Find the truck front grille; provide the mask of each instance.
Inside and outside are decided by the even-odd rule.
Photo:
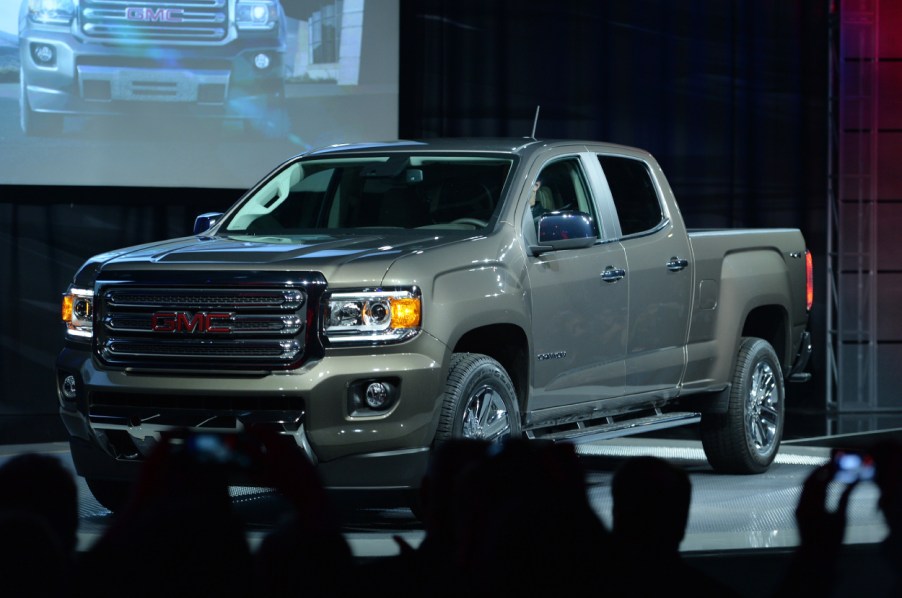
[[[308,282],[289,287],[250,286],[246,287],[152,287],[140,284],[109,284],[98,287],[95,316],[95,354],[104,364],[135,369],[220,369],[224,367],[258,370],[287,369],[299,366],[309,355],[317,353],[319,345],[315,333],[318,301],[323,285]]]
[[[228,0],[133,1],[117,0],[80,0],[80,26],[83,34],[92,39],[147,43],[152,42],[214,42],[224,40],[228,33]]]

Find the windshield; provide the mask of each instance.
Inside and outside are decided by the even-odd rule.
[[[312,230],[358,228],[431,228],[453,230],[475,230],[485,228],[496,214],[513,161],[512,157],[409,155],[385,155],[302,160],[290,164],[276,174],[255,193],[248,197],[226,222],[224,231],[234,234],[265,235],[301,234]]]

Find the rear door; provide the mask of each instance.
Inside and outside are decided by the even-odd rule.
[[[666,203],[661,200],[662,190],[652,174],[650,165],[639,157],[613,154],[596,154],[617,214],[620,243],[625,251],[626,263],[626,281],[629,287],[629,307],[626,355],[626,394],[660,392],[664,397],[674,394],[681,381],[686,365],[686,346],[692,296],[693,265],[689,240],[680,216],[669,214]]]

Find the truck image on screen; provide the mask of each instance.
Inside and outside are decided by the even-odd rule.
[[[66,115],[91,116],[182,116],[243,122],[248,132],[266,132],[280,112],[284,97],[286,34],[284,11],[278,0],[183,0],[179,2],[103,0],[23,0],[19,20],[20,58],[20,116],[22,130],[29,135],[53,136],[62,133]]]

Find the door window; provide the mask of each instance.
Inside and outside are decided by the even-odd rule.
[[[544,167],[534,183],[530,195],[530,205],[532,216],[536,221],[544,214],[557,211],[578,211],[589,215],[592,219],[595,235],[599,236],[597,216],[578,158],[574,157],[556,161]]]
[[[639,160],[618,156],[598,155],[599,159],[613,197],[613,201],[617,212],[623,237],[655,229],[664,218],[657,192],[645,163]]]

